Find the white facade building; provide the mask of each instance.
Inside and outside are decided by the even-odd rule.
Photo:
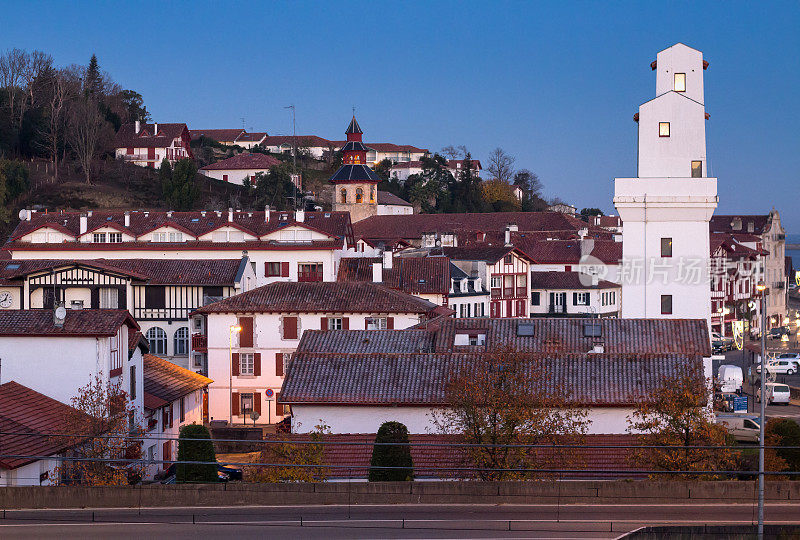
[[[658,53],[657,60],[652,66],[656,73],[656,98],[641,105],[635,118],[638,122],[638,178],[616,178],[614,202],[623,222],[623,293],[622,316],[628,318],[702,318],[710,322],[711,299],[708,283],[709,247],[709,221],[717,205],[717,180],[707,177],[705,130],[706,117],[703,90],[703,71],[707,67],[701,52],[679,43]]]

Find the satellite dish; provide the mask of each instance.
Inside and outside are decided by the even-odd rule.
[[[21,209],[18,215],[20,220],[25,220],[27,216],[27,210],[25,209]]]
[[[55,311],[55,316],[59,319],[65,319],[66,317],[67,311],[65,307],[63,306],[58,306]]]

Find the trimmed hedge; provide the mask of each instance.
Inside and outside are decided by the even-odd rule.
[[[212,440],[208,430],[204,425],[191,424],[182,427],[180,430],[178,446],[178,461],[192,461],[215,462],[216,458]],[[177,464],[176,469],[176,482],[216,482],[218,478],[216,464]]]
[[[373,449],[368,478],[370,482],[381,481],[414,481],[413,464],[409,443],[408,431],[405,425],[399,422],[392,421],[383,423],[379,429],[375,439],[375,443],[403,443],[398,445],[382,444],[376,444]],[[399,467],[397,468],[385,469],[379,467]]]

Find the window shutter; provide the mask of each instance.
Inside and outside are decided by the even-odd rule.
[[[233,376],[238,376],[240,373],[240,364],[239,353],[232,353],[231,368]]]
[[[162,445],[162,460],[167,461],[171,461],[171,441],[165,441]],[[165,469],[169,468],[170,464],[168,463],[162,463],[162,467]]]
[[[578,305],[578,293],[573,293],[573,305]]]
[[[94,309],[98,309],[100,307],[99,302],[99,288],[95,288],[91,290],[90,308]]]
[[[240,406],[239,393],[234,391],[231,395],[231,401],[232,415],[237,416],[240,414]]]
[[[281,393],[280,392],[276,392],[275,397],[276,395],[276,416],[284,416],[285,412],[284,405],[280,404],[279,402],[281,397]]]
[[[323,317],[321,318],[321,322],[320,324],[321,330],[328,330],[328,321],[327,317]]]
[[[349,318],[347,317],[343,317],[342,320],[342,326],[344,330],[349,330]]]
[[[118,292],[118,308],[121,309],[127,309],[127,298],[126,291],[123,289],[119,289]]]
[[[275,370],[276,376],[283,376],[284,372],[283,353],[276,353],[276,359]]]
[[[261,400],[261,393],[257,392],[256,391],[253,395],[254,411],[260,414],[262,409]],[[269,421],[269,419],[266,420]]]
[[[284,317],[283,322],[283,339],[297,339],[298,335],[298,317]]]
[[[281,277],[289,277],[289,262],[281,262]]]
[[[261,353],[255,353],[254,356],[254,376],[260,376],[261,374]]]
[[[237,320],[242,329],[239,335],[239,347],[254,347],[254,334],[253,317],[242,317]]]
[[[386,328],[389,329],[394,329],[394,318],[392,317],[387,317],[386,322]]]
[[[264,261],[264,275],[265,277],[269,277],[269,262]]]

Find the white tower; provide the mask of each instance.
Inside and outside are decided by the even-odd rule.
[[[707,177],[705,126],[707,118],[704,105],[703,73],[708,66],[699,51],[679,43],[660,52],[651,66],[656,72],[656,97],[640,106],[634,118],[638,123],[638,178],[616,178],[614,202],[623,223],[622,314],[625,318],[702,318],[710,322],[711,299],[708,277],[709,255],[709,221],[717,204],[717,180]]]

